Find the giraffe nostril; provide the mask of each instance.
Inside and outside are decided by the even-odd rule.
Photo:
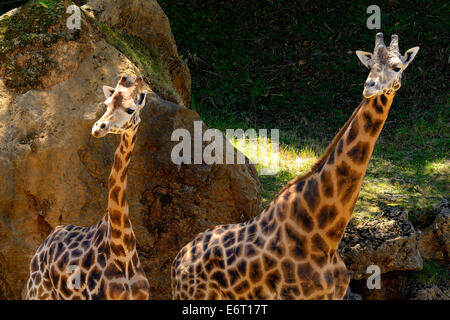
[[[371,80],[369,82],[368,80],[365,84],[366,87],[373,87],[375,85],[375,81]]]
[[[102,129],[104,129],[106,126],[105,122],[104,124],[103,122],[100,127]]]

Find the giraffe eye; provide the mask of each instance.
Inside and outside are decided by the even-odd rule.
[[[130,115],[134,113],[135,110],[130,108],[128,108],[124,111],[126,111],[126,113],[130,114]]]
[[[402,69],[399,67],[395,67],[392,69],[396,72],[398,72]]]

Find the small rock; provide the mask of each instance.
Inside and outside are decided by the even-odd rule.
[[[434,284],[433,286],[422,289],[421,289],[416,293],[415,297],[411,298],[411,300],[450,300],[450,296],[444,292],[438,287]]]
[[[432,224],[425,229],[421,231],[419,242],[419,250],[424,260],[443,260],[449,262],[450,246],[450,217],[449,202],[445,199],[432,206],[439,212]]]

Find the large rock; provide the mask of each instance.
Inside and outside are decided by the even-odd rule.
[[[375,300],[412,299],[429,300],[450,299],[447,281],[430,282],[419,280],[418,273],[410,271],[423,271],[423,260],[440,260],[442,265],[448,265],[448,255],[450,243],[449,224],[449,201],[444,199],[433,205],[436,215],[434,221],[423,230],[415,229],[408,219],[408,211],[395,208],[386,208],[383,213],[372,219],[355,217],[348,226],[339,247],[339,251],[352,275],[351,287],[366,300]],[[372,275],[373,271],[367,273],[369,265],[375,265],[379,267],[381,272],[380,282],[381,288],[369,289],[365,280]]]
[[[187,65],[183,60],[179,58],[175,41],[171,32],[169,20],[159,5],[156,0],[89,0],[82,8],[86,10],[92,10],[96,20],[109,26],[119,32],[124,32],[129,35],[137,37],[156,51],[161,58],[170,77],[172,86],[175,94],[174,101],[180,105],[189,106],[190,102],[191,77]]]
[[[384,219],[362,219],[349,225],[346,230],[339,247],[339,251],[354,280],[366,278],[373,273],[367,273],[367,268],[372,265],[378,266],[382,274],[392,271],[402,271],[413,270],[417,271],[423,269],[423,261],[418,248],[418,241],[419,235],[414,229],[413,225],[408,221],[406,212],[402,213],[399,209],[392,212],[386,212]]]
[[[102,85],[115,86],[118,73],[127,73],[133,76],[139,75],[140,71],[127,57],[105,41],[90,23],[83,20],[84,29],[77,35],[54,44],[49,55],[65,46],[84,47],[88,52],[79,50],[68,56],[64,62],[74,66],[70,73],[51,83],[36,81],[37,89],[9,87],[4,78],[0,79],[0,209],[0,298],[20,299],[28,274],[30,259],[40,244],[55,226],[61,224],[73,224],[85,226],[95,223],[104,215],[107,204],[107,182],[118,137],[110,135],[102,139],[93,139],[90,133],[92,125],[104,111]],[[196,112],[162,99],[154,93],[150,93],[145,107],[141,114],[142,121],[137,142],[130,166],[128,192],[131,219],[136,236],[141,261],[151,285],[150,299],[170,298],[170,265],[177,252],[199,232],[218,224],[244,221],[257,214],[261,208],[259,182],[253,165],[175,165],[170,158],[172,147],[177,143],[170,140],[174,128],[185,128],[193,134],[193,122],[200,120]],[[10,61],[14,63],[14,58],[6,54],[1,59]],[[16,58],[21,50],[13,50]],[[152,90],[146,83],[143,89]],[[31,49],[24,45],[23,52]]]

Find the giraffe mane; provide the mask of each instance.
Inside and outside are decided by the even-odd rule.
[[[341,128],[332,141],[326,149],[324,153],[318,161],[312,165],[311,169],[306,173],[292,179],[281,189],[277,195],[274,200],[276,200],[285,190],[289,188],[293,185],[297,183],[306,179],[315,173],[325,162],[328,158],[331,152],[335,147],[358,112],[367,99],[365,97],[363,100],[355,110],[351,116]]]

